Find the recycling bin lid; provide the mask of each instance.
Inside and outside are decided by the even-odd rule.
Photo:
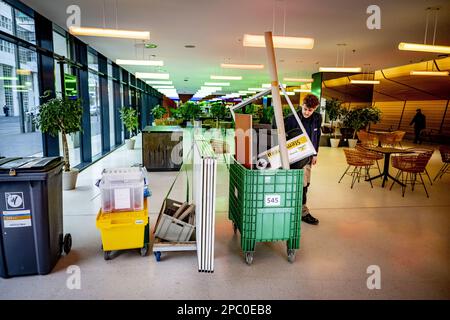
[[[16,171],[46,171],[56,166],[62,162],[62,157],[11,157],[9,158],[0,159],[0,171],[10,171],[12,168]]]

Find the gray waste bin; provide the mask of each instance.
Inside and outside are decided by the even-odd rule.
[[[0,158],[0,276],[6,278],[15,276],[50,273],[56,264],[63,251],[67,254],[70,250],[72,242],[70,234],[63,236],[62,171],[63,162],[61,157],[49,157],[45,158]]]

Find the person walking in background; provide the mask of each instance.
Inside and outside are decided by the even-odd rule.
[[[3,108],[3,111],[5,115],[5,117],[8,117],[9,115],[9,107],[5,104]]]
[[[424,114],[422,113],[420,108],[416,109],[416,114],[412,120],[410,124],[411,125],[415,124],[414,125],[415,136],[414,141],[415,145],[417,143],[421,144],[422,142],[421,135],[421,131],[426,128],[426,118]]]

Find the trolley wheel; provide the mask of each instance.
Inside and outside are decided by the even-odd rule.
[[[143,258],[144,257],[147,255],[148,251],[148,244],[145,244],[144,247],[143,246],[140,250],[140,254]]]
[[[288,249],[287,253],[288,255],[288,260],[291,264],[292,263],[295,261],[295,250],[293,249]]]
[[[251,265],[253,261],[253,252],[245,252],[245,260],[248,265]]]
[[[237,226],[233,221],[233,229],[235,235],[237,232]]]
[[[161,252],[159,251],[155,251],[154,253],[156,261],[159,262],[161,259]]]
[[[104,251],[104,260],[111,260],[111,251]]]
[[[66,255],[71,251],[72,245],[72,238],[70,233],[69,233],[64,236],[63,244],[63,248]]]

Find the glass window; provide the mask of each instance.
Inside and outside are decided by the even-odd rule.
[[[10,6],[4,2],[0,0],[0,30],[10,34],[13,34],[12,21],[12,11]]]
[[[115,145],[115,125],[114,118],[115,120],[114,113],[114,91],[113,82],[112,78],[108,78],[108,100],[109,110],[110,140],[110,146],[112,149]],[[111,63],[108,63],[108,75],[112,77],[112,72],[113,68]]]
[[[120,84],[120,91],[121,103],[120,107],[122,108],[124,105],[124,93],[123,84]],[[123,120],[120,120],[121,126],[121,141],[124,141],[124,127],[122,121]]]
[[[27,48],[19,47],[5,41],[0,41],[0,48],[0,146],[0,156],[38,156],[42,155],[42,133],[37,129],[33,120],[38,110],[39,100],[38,77],[37,71],[36,52]],[[19,64],[16,63],[18,58]]]
[[[89,72],[89,89],[90,111],[91,135],[91,144],[92,158],[102,153],[101,129],[101,112],[100,108],[99,79],[98,75]]]
[[[98,60],[97,56],[91,53],[88,53],[88,66],[90,69],[98,71]]]
[[[34,19],[16,9],[15,8],[16,26],[16,36],[21,39],[30,42],[34,44],[36,43],[35,36],[35,26]]]

